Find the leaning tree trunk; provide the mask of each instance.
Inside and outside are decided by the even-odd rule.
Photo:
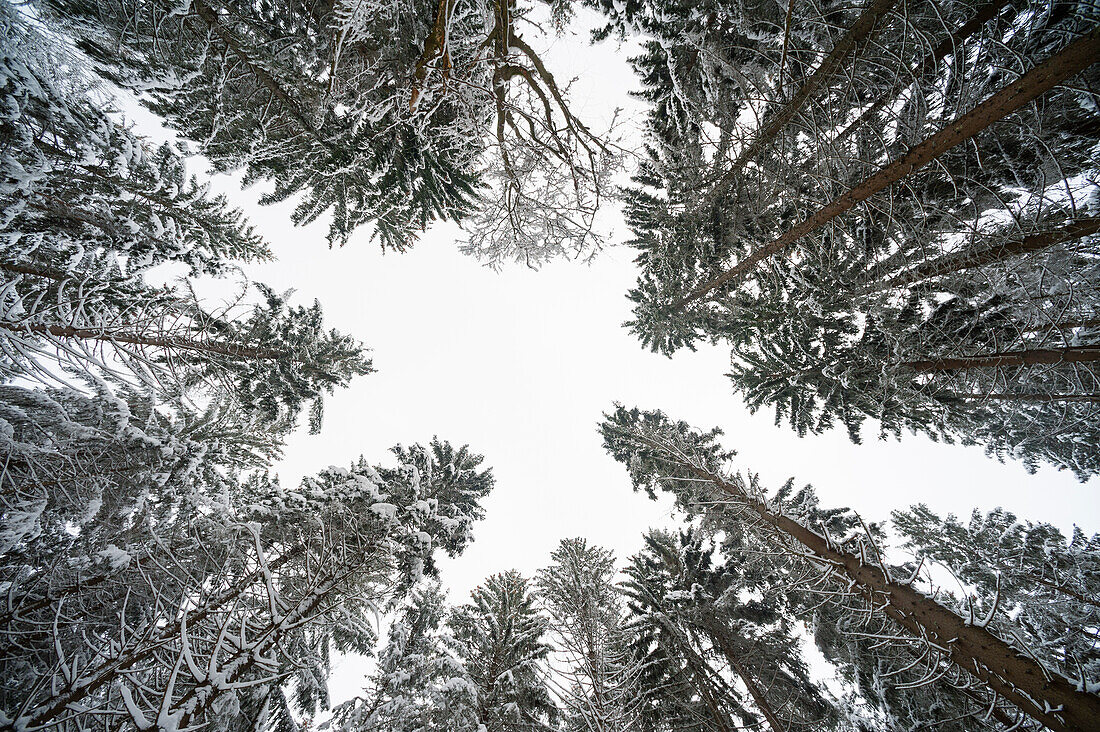
[[[1100,402],[1100,394],[1054,394],[1032,393],[961,393],[949,392],[936,396],[955,399],[987,401],[1048,402]]]
[[[717,184],[711,197],[727,189],[744,167],[755,158],[800,111],[811,98],[828,83],[844,61],[855,48],[863,43],[872,32],[878,20],[897,4],[897,0],[871,0],[856,21],[802,86],[787,103],[765,121],[749,144],[745,146]]]
[[[709,634],[714,642],[725,657],[731,668],[745,685],[756,706],[766,719],[773,732],[782,732],[787,729],[787,725],[782,724],[756,680],[740,661],[737,655],[722,636],[720,630]]]
[[[19,730],[50,727],[68,712],[83,710],[82,701],[101,688],[108,687],[124,678],[131,669],[154,657],[157,652],[178,638],[181,631],[181,622],[177,619],[156,631],[153,635],[132,651],[114,658],[106,658],[93,670],[80,669],[83,673],[77,682],[64,687],[51,697],[48,702],[30,711],[28,715],[0,724],[0,732],[15,732]],[[256,569],[234,583],[231,588],[214,597],[189,615],[189,623],[203,622],[207,617],[235,601],[256,584],[263,574],[262,569]],[[268,571],[274,571],[294,559],[304,554],[306,548],[300,544],[266,565]]]
[[[712,484],[758,516],[772,530],[801,544],[807,554],[845,576],[871,606],[891,619],[915,637],[924,639],[944,653],[954,664],[1037,721],[1059,732],[1100,731],[1100,696],[1080,690],[1075,682],[1043,666],[979,624],[971,622],[906,584],[897,583],[880,567],[865,563],[861,557],[837,547],[823,536],[780,513],[747,492],[739,481],[732,482],[696,464],[672,445],[639,435],[643,442],[668,454],[697,477]]]
[[[910,85],[912,81],[934,70],[941,60],[947,56],[957,54],[959,46],[980,29],[983,25],[997,16],[1003,8],[1009,4],[1009,0],[994,0],[982,8],[969,20],[933,49],[922,61],[912,68],[908,77],[901,77],[896,84],[882,94],[862,113],[831,141],[829,145],[838,145],[842,143]]]
[[[749,274],[761,262],[775,255],[882,190],[936,159],[944,153],[981,132],[997,121],[1021,108],[1062,82],[1090,66],[1100,58],[1100,27],[1074,42],[1057,54],[1038,65],[953,122],[851,189],[824,206],[811,216],[773,241],[759,248],[726,271],[706,281],[669,305],[667,311],[674,312],[703,297],[715,289]]]
[[[876,292],[893,288],[898,288],[947,274],[978,267],[1043,250],[1055,245],[1084,238],[1100,231],[1100,217],[1088,217],[1072,221],[1058,228],[1017,237],[993,246],[981,245],[971,247],[924,262],[867,289],[864,293]]]
[[[922,373],[1014,366],[1073,363],[1086,363],[1100,360],[1100,346],[1082,346],[1051,349],[1033,349],[981,355],[914,360],[900,364],[901,368]]]
[[[214,341],[205,342],[191,338],[168,336],[161,337],[122,332],[111,332],[106,329],[40,324],[21,325],[0,321],[0,329],[16,333],[32,333],[79,340],[94,340],[109,343],[120,343],[146,347],[171,349],[251,360],[271,360],[291,357],[290,353],[282,350],[248,346]]]

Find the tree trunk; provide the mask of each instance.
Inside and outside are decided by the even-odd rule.
[[[28,332],[54,336],[60,338],[71,338],[83,340],[96,340],[109,343],[124,343],[133,345],[189,351],[252,360],[271,360],[292,357],[289,352],[279,350],[215,342],[203,342],[188,338],[174,337],[153,337],[130,333],[111,333],[103,329],[81,328],[70,326],[31,324],[23,326],[6,322],[0,322],[0,329],[18,333]]]
[[[725,657],[731,668],[743,682],[748,690],[756,706],[761,712],[774,732],[782,732],[788,728],[781,723],[773,710],[764,693],[748,670],[741,664],[737,656],[722,637],[719,630],[710,635]]]
[[[1086,363],[1100,360],[1100,346],[1080,346],[1054,349],[1034,349],[982,355],[915,360],[902,363],[900,367],[917,372],[936,372],[1010,366],[1023,366],[1047,364],[1078,363]]]
[[[714,197],[727,189],[743,168],[757,156],[774,138],[776,134],[794,118],[811,98],[828,83],[850,53],[870,35],[879,19],[897,4],[897,0],[871,0],[853,25],[790,100],[762,124],[752,141],[743,148],[716,186],[710,197]]]
[[[641,437],[650,446],[669,453],[699,478],[711,483],[754,513],[780,535],[793,539],[804,547],[806,552],[845,576],[870,604],[917,638],[925,639],[939,649],[955,664],[1039,722],[1059,732],[1088,732],[1100,730],[1100,696],[1078,690],[1076,683],[1044,667],[980,625],[973,624],[910,586],[897,583],[879,567],[867,564],[857,555],[839,549],[825,538],[749,495],[738,482],[730,482],[718,475],[695,465],[672,446]]]
[[[876,173],[823,207],[814,214],[776,239],[753,252],[728,270],[706,281],[669,305],[667,311],[677,311],[722,286],[751,272],[758,263],[773,256],[872,196],[937,158],[948,150],[973,137],[1004,117],[1034,100],[1066,79],[1087,68],[1100,59],[1100,28],[1097,28],[1003,88],[992,96]]]
[[[1031,393],[994,393],[990,394],[978,393],[958,393],[950,392],[938,396],[958,399],[975,400],[1035,402],[1100,402],[1100,394],[1053,394]]]
[[[868,120],[902,92],[916,79],[934,70],[940,61],[948,55],[956,52],[959,46],[980,29],[984,24],[997,16],[1003,8],[1009,4],[1009,0],[994,0],[982,8],[968,21],[937,46],[916,66],[911,69],[909,77],[903,77],[892,87],[877,98],[874,103],[861,114],[830,142],[830,146],[842,144],[857,129],[864,125]]]
[[[451,67],[451,60],[447,49],[448,41],[447,31],[455,0],[439,0],[436,16],[430,33],[424,44],[423,51],[414,68],[412,89],[409,104],[410,111],[416,110],[421,91],[431,70],[430,65],[436,59],[442,57],[444,78],[448,78]]]
[[[920,264],[864,291],[873,292],[902,287],[938,276],[977,267],[1042,250],[1064,242],[1076,240],[1100,232],[1100,217],[1090,217],[1070,222],[1059,228],[1027,235],[1008,240],[997,246],[979,246],[952,253]]]

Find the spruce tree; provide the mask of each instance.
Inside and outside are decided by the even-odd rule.
[[[219,171],[245,170],[245,183],[266,180],[274,185],[260,200],[268,204],[300,196],[293,218],[303,224],[330,213],[329,243],[343,244],[358,227],[369,224],[384,249],[403,251],[434,220],[467,220],[470,236],[464,249],[495,265],[512,259],[536,266],[554,256],[589,257],[598,246],[593,220],[615,158],[609,147],[571,112],[565,85],[560,85],[520,31],[526,13],[511,0],[391,3],[370,1],[245,3],[198,0],[178,9],[148,0],[45,0],[39,5],[64,25],[103,76],[138,95],[177,132],[196,143]]]
[[[628,467],[634,485],[653,495],[657,489],[672,491],[679,505],[692,513],[704,513],[739,532],[750,533],[779,561],[787,565],[793,591],[820,595],[840,615],[826,626],[872,639],[882,651],[876,681],[895,689],[939,685],[945,695],[957,684],[975,697],[975,707],[968,716],[989,718],[990,709],[998,709],[998,721],[1026,716],[1053,729],[1094,729],[1100,702],[1079,673],[1068,676],[1058,673],[1044,649],[1014,639],[1011,618],[996,618],[996,606],[982,616],[971,605],[958,608],[953,601],[938,601],[914,586],[920,569],[891,566],[884,560],[881,531],[852,517],[830,528],[818,512],[811,493],[803,492],[790,506],[783,495],[768,496],[754,479],[728,473],[724,466],[732,455],[717,442],[718,430],[701,433],[658,412],[642,412],[619,407],[600,425],[608,452]],[[1014,705],[1006,711],[998,707],[998,697]],[[904,674],[915,674],[919,677],[905,683]],[[916,648],[916,660],[903,661]]]
[[[472,592],[470,602],[455,609],[447,621],[453,636],[453,648],[477,690],[476,723],[488,732],[514,732],[551,727],[556,721],[559,711],[552,698],[546,682],[546,661],[552,649],[544,639],[548,624],[547,618],[539,611],[529,582],[518,572],[513,570],[490,576]]]
[[[699,689],[705,718],[711,727],[732,729],[755,725],[770,729],[830,729],[835,725],[837,713],[827,695],[810,678],[791,620],[785,615],[781,595],[760,593],[761,586],[752,584],[744,568],[714,560],[715,545],[691,527],[677,535],[652,530],[645,538],[645,549],[633,558],[627,571],[632,625],[659,640],[661,653],[653,653],[653,662],[667,665],[670,658],[714,687],[713,700]],[[670,692],[658,684],[646,689],[654,708],[676,709],[677,699],[661,698]],[[760,599],[744,600],[748,594],[761,594]],[[696,714],[703,712],[696,700]]]
[[[591,545],[582,538],[562,540],[551,556],[552,563],[540,572],[537,579],[540,599],[550,620],[550,635],[556,654],[561,658],[554,671],[562,679],[555,691],[564,709],[565,729],[578,731],[598,729],[610,732],[632,729],[638,713],[638,670],[629,657],[630,634],[625,625],[625,610],[621,590],[615,581],[616,571],[614,556],[610,551]]]
[[[634,63],[649,103],[647,150],[625,204],[641,271],[630,326],[646,346],[667,353],[707,340],[732,344],[734,386],[754,409],[768,404],[802,433],[842,423],[857,441],[862,420],[881,420],[883,435],[912,430],[941,439],[981,444],[993,455],[1072,470],[1083,480],[1099,468],[1083,445],[1095,442],[1095,309],[1095,109],[1082,101],[1095,72],[1097,15],[1092,4],[992,2],[986,3],[865,3],[858,8],[789,2],[785,7],[748,4],[598,3],[610,18],[606,33],[640,33],[648,45]],[[1026,435],[1026,424],[1042,424],[1042,437]]]
[[[397,602],[426,574],[434,575],[433,551],[461,552],[469,526],[481,515],[478,503],[492,487],[491,473],[477,469],[481,457],[437,442],[431,447],[395,448],[395,455],[414,455],[413,462],[395,467],[372,467],[363,460],[351,470],[329,468],[291,492],[263,476],[244,482],[209,512],[184,512],[180,520],[186,522],[167,545],[155,540],[168,526],[153,525],[146,531],[149,553],[128,558],[136,568],[128,586],[118,587],[103,611],[104,631],[85,634],[81,625],[101,618],[69,618],[62,597],[48,611],[67,620],[66,625],[42,628],[47,639],[35,657],[6,665],[5,729],[29,725],[84,724],[103,717],[131,724],[184,727],[210,723],[219,728],[237,728],[244,724],[293,726],[292,708],[309,715],[328,702],[326,683],[332,653],[369,652],[375,639],[370,621],[378,607]],[[432,454],[449,457],[443,465],[433,462]],[[291,680],[294,697],[286,695]]]
[[[365,694],[341,705],[334,712],[336,729],[358,732],[417,732],[433,729],[475,732],[477,728],[477,690],[461,663],[449,650],[444,625],[448,610],[443,592],[437,584],[428,583],[417,588],[391,625],[386,646],[380,651],[377,669]]]

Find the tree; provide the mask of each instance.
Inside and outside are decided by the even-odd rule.
[[[466,672],[475,686],[477,695],[476,722],[490,732],[517,732],[524,730],[553,728],[558,712],[546,684],[544,667],[552,648],[543,640],[548,624],[546,617],[539,612],[527,580],[513,570],[491,576],[471,593],[470,602],[455,609],[448,621],[453,637],[453,650],[465,666]]]
[[[408,603],[391,625],[387,644],[379,655],[378,666],[365,695],[345,703],[335,710],[336,728],[357,731],[380,730],[403,732],[436,729],[473,732],[477,727],[477,690],[461,663],[449,650],[444,625],[447,611],[444,594],[437,584],[426,584],[414,591]]]
[[[362,461],[350,471],[332,468],[304,481],[299,491],[287,491],[271,480],[251,480],[215,511],[189,515],[187,528],[171,551],[156,550],[130,560],[144,569],[109,608],[116,625],[113,632],[58,634],[57,624],[35,667],[13,663],[10,673],[25,681],[5,704],[5,725],[82,726],[93,718],[124,720],[139,727],[213,723],[224,728],[248,724],[292,724],[285,685],[293,679],[294,705],[308,715],[327,700],[328,659],[333,652],[367,652],[375,640],[369,619],[379,604],[398,602],[424,574],[434,574],[433,551],[461,552],[469,527],[480,514],[479,500],[492,488],[491,473],[477,470],[481,457],[436,441],[429,447],[395,448],[395,455],[414,455],[413,462],[393,468],[375,468]],[[148,601],[129,603],[134,589],[149,595]],[[50,608],[55,615],[64,616],[63,600]],[[443,465],[433,461],[439,454],[448,457]],[[151,527],[150,541],[161,527]]]
[[[570,112],[565,92],[516,26],[525,17],[512,0],[390,2],[367,0],[256,5],[198,0],[179,10],[145,0],[49,0],[41,5],[62,22],[106,78],[141,95],[149,107],[201,150],[220,171],[244,169],[246,182],[270,180],[275,189],[260,200],[267,204],[302,195],[293,218],[303,224],[331,211],[329,242],[343,244],[360,225],[371,224],[384,249],[403,251],[434,220],[469,220],[471,237],[465,248],[494,265],[513,258],[535,265],[560,254],[588,257],[594,248],[593,219],[613,158],[607,146]]]
[[[801,433],[844,423],[855,440],[866,417],[882,421],[881,435],[913,430],[941,439],[981,444],[993,455],[1073,470],[1083,480],[1099,468],[1080,445],[1094,441],[1096,375],[1093,327],[1096,299],[1094,116],[1080,105],[1095,74],[1096,8],[1062,3],[910,3],[902,10],[871,2],[858,9],[836,5],[682,4],[662,1],[622,5],[599,3],[611,19],[607,32],[641,33],[649,43],[634,64],[650,105],[647,154],[627,195],[627,216],[641,269],[631,327],[645,345],[667,354],[705,339],[732,345],[734,386],[754,409],[770,404]],[[847,52],[854,36],[862,36],[859,54]]]
[[[616,568],[613,554],[609,551],[589,544],[582,538],[562,540],[551,556],[552,564],[540,572],[537,579],[540,599],[550,620],[550,631],[556,656],[562,658],[550,679],[562,678],[554,690],[564,708],[567,729],[580,731],[597,730],[610,732],[632,729],[638,712],[638,670],[629,660],[630,635],[624,624],[626,619],[620,589],[615,582]]]
[[[824,526],[820,532],[799,521],[799,506],[789,507],[763,493],[755,481],[724,472],[723,465],[732,456],[717,443],[718,430],[702,434],[657,412],[642,412],[618,407],[601,425],[607,451],[628,467],[634,485],[652,494],[659,488],[673,492],[682,508],[697,513],[700,502],[715,502],[729,512],[730,521],[750,530],[784,562],[791,562],[793,577],[802,577],[800,591],[815,591],[852,615],[850,624],[872,621],[895,629],[887,633],[879,628],[863,632],[884,641],[895,636],[905,646],[907,637],[915,640],[928,670],[918,684],[934,683],[951,675],[969,675],[980,700],[991,694],[1001,697],[1036,721],[1053,729],[1094,729],[1100,698],[1084,688],[1085,679],[1064,676],[1036,657],[1043,650],[1006,640],[1012,622],[994,623],[995,607],[984,618],[972,611],[966,617],[912,586],[918,572],[909,580],[901,580],[903,570],[886,565],[874,529],[835,538]],[[888,672],[895,678],[904,667]]]
[[[259,285],[263,304],[214,309],[200,301],[189,285],[153,286],[145,277],[154,266],[171,263],[183,264],[191,274],[228,274],[232,261],[268,258],[268,250],[239,213],[185,174],[181,156],[167,146],[154,150],[84,99],[67,92],[48,77],[28,46],[56,47],[58,43],[4,13],[6,44],[0,57],[0,90],[7,113],[0,202],[5,212],[4,232],[11,242],[0,259],[4,306],[0,316],[0,376],[56,379],[60,370],[71,369],[94,375],[113,372],[138,381],[171,399],[196,385],[227,392],[258,417],[273,423],[296,416],[306,402],[312,402],[311,427],[320,428],[321,396],[371,368],[361,346],[351,338],[323,328],[320,306],[288,308],[286,297]]]
[[[700,682],[695,713],[705,729],[732,729],[756,725],[774,730],[831,729],[836,722],[836,712],[826,694],[811,680],[790,620],[783,612],[780,595],[760,593],[760,586],[754,586],[743,569],[714,562],[714,548],[701,533],[691,528],[677,535],[652,530],[645,538],[645,548],[629,562],[626,587],[630,598],[631,624],[657,643],[648,647],[646,660],[660,665],[684,668]],[[647,685],[646,695],[652,697],[651,707],[676,710],[681,694],[660,685]],[[743,596],[761,594],[761,599],[743,600]],[[669,728],[676,728],[672,719],[668,719]]]
[[[1069,539],[1050,524],[1021,521],[1011,513],[999,508],[984,514],[975,510],[967,524],[950,515],[943,519],[921,505],[893,512],[893,523],[917,561],[931,561],[950,570],[967,588],[968,602],[973,603],[976,613],[986,614],[996,606],[1002,614],[1014,618],[1013,633],[1030,647],[1043,648],[1043,659],[1064,674],[1095,680],[1100,669],[1100,657],[1089,634],[1081,629],[1093,627],[1100,605],[1097,569],[1098,536],[1089,537],[1077,528]]]

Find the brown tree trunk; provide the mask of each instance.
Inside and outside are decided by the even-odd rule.
[[[448,22],[454,6],[454,0],[439,0],[436,16],[429,35],[425,41],[423,51],[414,68],[412,89],[409,104],[410,111],[415,110],[423,87],[431,70],[430,64],[438,58],[443,58],[443,71],[445,79],[449,74],[451,63],[449,53],[447,48],[448,40],[447,34]]]
[[[950,398],[973,400],[1006,401],[1037,402],[1100,402],[1100,394],[1053,394],[1031,393],[994,393],[990,394],[978,393],[959,393],[949,392],[941,395]]]
[[[918,372],[936,372],[1010,366],[1021,366],[1070,363],[1086,363],[1100,360],[1100,346],[1080,346],[1054,349],[1034,349],[982,355],[915,360],[899,364],[904,368]]]
[[[903,77],[891,88],[878,97],[873,104],[862,113],[828,144],[838,145],[844,142],[854,132],[909,86],[913,80],[934,70],[940,61],[948,55],[956,53],[959,46],[980,29],[984,24],[997,16],[1003,8],[1009,4],[1009,0],[994,0],[982,8],[968,21],[937,46],[916,66],[912,68],[908,77]]]
[[[740,485],[694,465],[677,455],[697,477],[709,481],[752,511],[776,531],[798,542],[812,555],[846,576],[870,604],[917,638],[925,638],[938,647],[960,668],[973,676],[1037,721],[1059,732],[1083,732],[1100,730],[1100,696],[1078,690],[1074,682],[1043,667],[983,627],[969,623],[954,612],[909,586],[895,582],[879,567],[867,564],[857,555],[839,549],[824,537],[781,514],[774,513],[768,506],[746,493]],[[652,446],[675,453],[669,446],[647,440]]]
[[[1056,229],[1030,234],[1007,241],[997,246],[987,246],[969,247],[963,251],[955,252],[918,265],[870,288],[865,292],[874,292],[901,287],[942,275],[977,267],[1042,250],[1064,242],[1076,240],[1100,232],[1100,217],[1090,217],[1070,222]]]
[[[141,346],[173,349],[226,356],[234,358],[254,360],[271,360],[291,357],[290,353],[279,350],[244,346],[215,342],[204,342],[186,338],[174,337],[154,337],[128,333],[113,333],[100,329],[79,328],[68,326],[33,324],[22,325],[0,322],[0,329],[18,333],[32,333],[84,340],[96,340],[108,343],[122,343]]]
[[[870,35],[879,19],[897,4],[897,0],[871,0],[853,25],[790,100],[764,122],[751,142],[743,148],[714,189],[719,193],[727,189],[744,167],[751,161],[774,139],[775,135],[793,119],[813,96],[828,83],[850,53]],[[715,198],[715,191],[710,196]]]
[[[937,158],[948,150],[973,137],[1007,115],[1021,108],[1066,79],[1087,68],[1100,59],[1100,28],[1097,28],[1003,88],[992,96],[876,173],[823,207],[814,214],[776,239],[753,252],[728,270],[704,282],[668,306],[669,311],[680,310],[686,305],[703,297],[713,290],[749,273],[762,261],[773,256],[862,202]]]
[[[743,682],[748,690],[756,706],[761,712],[774,732],[782,732],[788,728],[778,718],[767,699],[763,691],[759,686],[754,678],[742,664],[737,656],[722,637],[720,632],[714,632],[711,636],[725,657],[731,668]]]

